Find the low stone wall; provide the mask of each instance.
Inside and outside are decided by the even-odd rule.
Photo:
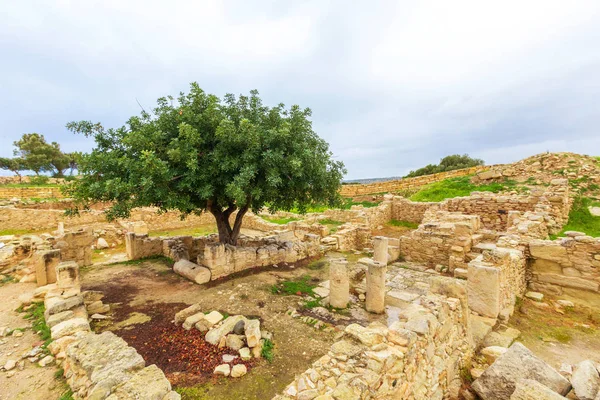
[[[56,241],[53,246],[54,249],[60,249],[60,253],[61,261],[75,261],[81,266],[87,266],[92,264],[92,246],[95,240],[92,229],[89,228],[73,231],[66,231],[63,235],[56,238]]]
[[[342,186],[340,193],[342,196],[349,197],[361,195],[384,193],[393,193],[401,190],[417,188],[425,185],[446,179],[456,177],[466,176],[489,170],[491,168],[497,166],[480,166],[457,170],[422,176],[418,177],[387,181],[376,182],[368,184],[347,184]]]
[[[461,384],[460,369],[471,360],[472,348],[466,315],[461,300],[433,293],[420,296],[415,294],[410,302],[400,310],[399,320],[388,327],[374,323],[365,328],[355,323],[346,327],[343,338],[332,345],[330,351],[318,360],[306,371],[297,377],[276,399],[310,399],[315,398],[334,399],[430,399],[457,398]]]
[[[217,234],[203,237],[196,237],[186,236],[165,238],[161,237],[148,237],[148,235],[137,235],[131,232],[126,235],[126,249],[128,259],[132,260],[162,255],[172,258],[176,261],[181,259],[192,260],[197,260],[197,264],[208,268],[211,273],[211,281],[246,269],[283,263],[293,263],[319,254],[321,250],[320,236],[309,234],[304,235],[303,240],[295,240],[294,232],[284,233],[279,235],[263,237],[256,239],[241,237],[237,246],[233,246],[219,243]]]
[[[400,196],[394,196],[392,207],[392,219],[417,223],[422,223],[425,214],[428,210],[439,208],[439,203],[431,202],[414,202]]]
[[[564,296],[574,301],[582,302],[600,309],[600,238],[593,238],[577,232],[572,232],[570,237],[562,238],[553,241],[547,240],[531,240],[528,247],[531,259],[531,276],[530,287],[534,290]]]
[[[0,199],[11,199],[16,198],[23,199],[38,198],[42,199],[55,198],[59,199],[64,197],[63,193],[59,187],[6,187],[0,186]]]

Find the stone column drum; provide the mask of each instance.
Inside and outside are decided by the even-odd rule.
[[[382,264],[385,266],[388,264],[388,238],[383,236],[374,236],[373,239],[374,253],[373,260]]]
[[[346,308],[349,301],[349,290],[348,263],[345,258],[332,260],[330,266],[330,306],[337,308]]]
[[[365,306],[367,311],[369,312],[381,314],[385,311],[385,282],[387,269],[386,265],[379,262],[368,259],[360,260],[360,262],[367,266],[366,281],[366,302]]]

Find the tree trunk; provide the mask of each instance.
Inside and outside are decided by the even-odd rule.
[[[224,210],[217,206],[209,206],[208,209],[215,218],[219,236],[219,242],[236,246],[239,237],[243,218],[250,206],[246,205],[239,210],[236,217],[232,228],[230,221],[230,217],[237,207],[231,203],[228,208]]]

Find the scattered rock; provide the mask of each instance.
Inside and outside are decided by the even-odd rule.
[[[216,375],[220,375],[229,376],[231,371],[230,368],[229,364],[221,364],[215,368],[214,373]]]
[[[222,358],[224,363],[229,363],[235,360],[235,359],[239,357],[235,355],[224,354]]]
[[[54,361],[54,357],[50,355],[49,355],[40,360],[38,364],[40,367],[44,367],[53,363]]]
[[[13,337],[22,337],[24,333],[23,332],[22,330],[18,329],[17,329],[13,331],[12,334]]]
[[[600,376],[593,362],[588,359],[577,364],[574,369],[570,380],[577,398],[581,400],[594,400],[600,387]]]
[[[96,320],[101,320],[110,319],[110,317],[105,315],[99,314],[93,314],[91,317],[91,319]]]
[[[572,367],[571,365],[566,363],[562,363],[560,367],[559,371],[562,375],[566,375],[568,376],[572,375],[573,371]]]
[[[233,333],[237,335],[243,335],[244,333],[245,326],[245,322],[246,321],[242,320],[236,323],[233,329]]]
[[[226,346],[231,349],[237,351],[244,347],[245,346],[244,339],[243,341],[244,336],[235,334],[230,334],[226,336]]]
[[[569,308],[574,308],[574,303],[568,300],[557,300],[556,303],[562,307]]]
[[[247,369],[245,365],[243,364],[238,364],[234,366],[233,367],[231,371],[231,377],[236,378],[243,376],[247,373]]]
[[[486,359],[489,364],[493,364],[496,360],[508,350],[507,348],[498,346],[489,346],[491,347],[482,348],[481,353]]]
[[[103,238],[98,238],[96,245],[96,248],[101,250],[102,249],[106,249],[110,247],[107,241]]]
[[[250,360],[252,357],[252,355],[249,348],[248,347],[244,347],[239,350],[240,358],[245,361]]]
[[[245,330],[244,330],[248,347],[255,347],[258,343],[262,337],[260,329],[260,321],[255,319],[253,320],[247,320],[245,324]]]
[[[483,342],[483,347],[499,346],[508,348],[520,335],[520,331],[516,329],[512,328],[505,328],[507,329],[490,332],[485,338]]]
[[[15,368],[17,364],[17,363],[15,360],[9,359],[5,364],[3,368],[5,369],[3,370],[9,371]]]
[[[194,304],[176,313],[174,321],[176,325],[180,325],[181,324],[189,317],[202,311],[201,308],[200,304]]]
[[[208,331],[205,337],[206,341],[214,345],[217,345],[221,339],[226,335],[230,333],[237,322],[241,320],[245,320],[245,316],[238,315],[236,316],[230,316],[226,319],[225,319],[221,325]]]
[[[110,311],[110,306],[107,304],[103,304],[102,300],[98,300],[91,303],[87,305],[87,311],[91,314],[104,314]]]
[[[182,326],[185,330],[189,330],[197,324],[197,323],[205,318],[205,314],[203,312],[199,312],[186,318]]]
[[[530,299],[536,301],[540,302],[543,301],[544,296],[542,293],[530,291],[528,292],[526,292],[525,297]]]

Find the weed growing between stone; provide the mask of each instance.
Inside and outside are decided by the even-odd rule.
[[[271,287],[271,294],[288,295],[307,295],[314,296],[313,290],[317,285],[310,283],[311,278],[309,275],[305,275],[294,280],[281,282],[272,286]]]
[[[273,342],[269,339],[265,339],[261,352],[261,356],[269,362],[272,362],[273,358],[273,352],[274,346]]]
[[[45,350],[51,341],[51,333],[50,329],[46,324],[44,316],[45,307],[43,302],[34,302],[31,306],[26,312],[24,318],[28,320],[32,321],[32,327],[33,331],[37,333],[41,338],[45,342],[41,347]]]
[[[569,219],[567,224],[563,228],[561,232],[557,235],[551,235],[551,240],[559,236],[565,236],[564,233],[568,231],[573,231],[584,232],[588,235],[594,237],[600,237],[600,217],[593,216],[589,211],[589,207],[594,205],[594,203],[591,199],[584,197],[577,197],[574,201],[573,205],[569,214]]]

